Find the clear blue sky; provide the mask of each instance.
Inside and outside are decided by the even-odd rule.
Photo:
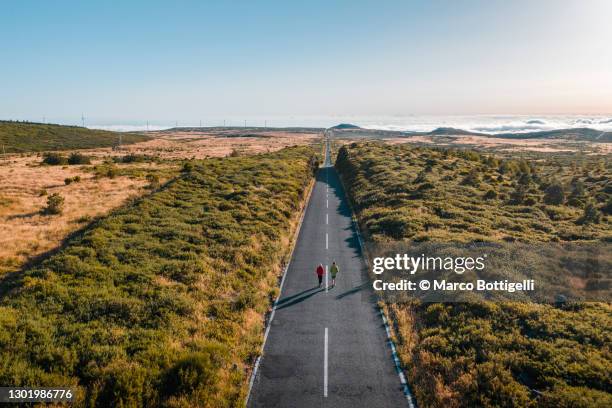
[[[0,18],[0,118],[61,118],[85,116],[117,120],[140,119],[187,119],[227,115],[369,115],[532,113],[612,113],[612,2],[606,0],[566,1],[308,1],[207,1],[21,1],[3,2]]]

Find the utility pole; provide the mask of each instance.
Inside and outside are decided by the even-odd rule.
[[[202,122],[200,119],[199,124],[200,129],[202,126]]]
[[[244,128],[246,128],[246,120],[244,120]]]
[[[5,148],[5,146],[3,143],[2,147],[3,153],[3,157],[5,161],[7,160]]]
[[[264,123],[264,128],[267,128],[267,120],[265,120]]]
[[[178,121],[175,121],[175,127],[178,127]]]
[[[226,121],[224,118],[223,123],[223,127],[227,126],[226,125]]]
[[[83,112],[81,118],[82,123],[82,127],[85,127],[85,120]]]
[[[146,126],[147,131],[149,131],[149,122],[147,119]]]

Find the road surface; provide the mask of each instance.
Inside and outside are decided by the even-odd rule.
[[[330,165],[328,151],[325,165],[318,173],[316,183],[304,215],[303,223],[275,310],[261,361],[256,374],[248,403],[248,407],[407,407],[407,401],[394,364],[383,324],[374,298],[367,283],[366,266],[361,255],[357,235],[351,220],[351,212],[335,169]],[[319,289],[315,269],[320,262],[328,269],[334,259],[339,264],[340,269],[335,288],[326,287],[326,278]],[[327,284],[332,285],[328,274]]]

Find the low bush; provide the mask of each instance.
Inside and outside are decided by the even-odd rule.
[[[73,151],[68,158],[67,163],[71,165],[89,164],[91,163],[91,159],[87,156],[80,153],[74,152]]]
[[[54,193],[48,196],[46,206],[42,209],[43,214],[50,215],[58,215],[63,213],[64,201],[66,200],[58,193]]]
[[[68,185],[74,182],[77,183],[81,181],[81,177],[77,175],[73,177],[67,178],[64,179],[65,184]]]
[[[52,165],[63,165],[68,164],[68,161],[66,157],[58,153],[54,153],[52,152],[50,153],[44,153],[42,162],[43,164]]]

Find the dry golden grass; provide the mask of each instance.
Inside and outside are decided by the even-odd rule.
[[[201,159],[209,157],[225,157],[234,150],[247,154],[252,154],[276,151],[289,146],[311,144],[320,140],[320,134],[313,132],[261,131],[240,130],[232,129],[233,130],[188,131],[184,130],[152,132],[146,133],[156,138],[149,141],[124,146],[120,151],[109,148],[95,149],[85,151],[86,154],[94,156],[118,156],[131,153],[155,156],[159,156],[165,159],[188,159],[192,158]]]
[[[39,166],[40,158],[35,155],[24,157],[11,157],[8,162],[0,162],[0,275],[18,269],[30,259],[57,247],[64,238],[72,232],[82,227],[93,217],[99,216],[124,203],[128,198],[142,194],[147,183],[145,179],[131,179],[127,177],[106,178],[94,179],[92,173],[86,171],[80,166]],[[63,214],[50,216],[41,214],[41,210],[46,204],[47,196],[54,193],[60,193],[65,199]],[[64,179],[80,175],[81,182],[65,185]],[[43,190],[47,192],[46,196],[40,194]]]

